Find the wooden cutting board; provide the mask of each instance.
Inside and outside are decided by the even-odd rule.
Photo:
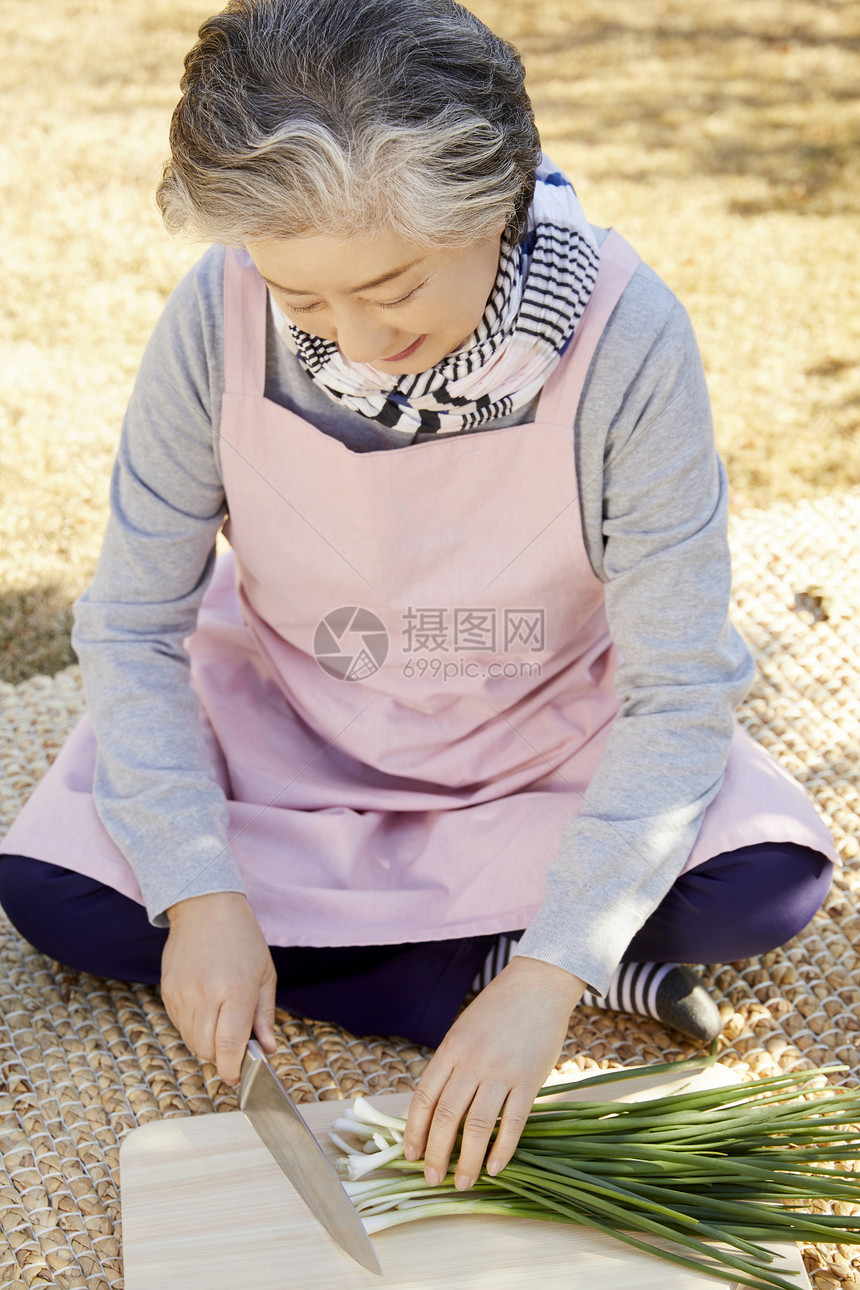
[[[597,1233],[546,1222],[467,1216],[414,1223],[377,1234],[373,1242],[385,1276],[375,1277],[344,1253],[312,1216],[241,1113],[226,1113],[154,1122],[138,1128],[122,1141],[120,1163],[126,1290],[233,1290],[246,1285],[258,1290],[449,1290],[707,1290],[720,1283],[635,1251]],[[342,1112],[342,1101],[303,1104],[300,1111],[331,1156],[338,1154],[326,1139],[329,1125]],[[810,1290],[796,1246],[780,1247],[781,1269],[795,1269],[797,1290]],[[384,1094],[371,1098],[373,1104],[396,1115],[406,1113],[409,1094]]]

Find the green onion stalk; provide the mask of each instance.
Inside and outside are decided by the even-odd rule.
[[[860,1174],[839,1166],[860,1159],[860,1088],[809,1087],[819,1077],[848,1069],[838,1065],[719,1088],[686,1088],[648,1101],[562,1101],[563,1094],[648,1076],[677,1076],[713,1063],[711,1059],[661,1064],[607,1073],[541,1089],[510,1163],[495,1177],[482,1171],[475,1186],[466,1192],[456,1190],[454,1166],[436,1187],[425,1184],[422,1163],[403,1158],[404,1119],[383,1114],[361,1096],[332,1124],[330,1138],[344,1154],[337,1163],[345,1185],[370,1235],[395,1225],[437,1216],[489,1214],[549,1220],[594,1229],[641,1251],[721,1281],[766,1290],[798,1290],[791,1273],[776,1269],[771,1244],[785,1242],[860,1244],[860,1214],[809,1212],[813,1202],[843,1202],[840,1209],[860,1205]]]

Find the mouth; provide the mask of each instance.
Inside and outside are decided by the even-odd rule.
[[[377,362],[388,363],[401,361],[410,358],[424,342],[426,335],[422,334],[410,345],[402,351],[397,354],[376,360]]]

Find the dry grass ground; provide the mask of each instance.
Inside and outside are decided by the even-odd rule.
[[[843,489],[860,483],[860,277],[858,271],[860,6],[844,0],[577,0],[475,0],[476,12],[522,48],[547,151],[572,174],[590,218],[619,227],[686,302],[696,325],[709,375],[719,436],[737,507]],[[184,52],[210,7],[204,0],[43,0],[27,6],[0,0],[1,87],[4,125],[0,143],[3,292],[0,307],[3,383],[0,395],[0,674],[9,681],[70,662],[68,606],[91,576],[106,516],[108,477],[124,405],[142,348],[171,286],[200,251],[163,235],[153,201]]]

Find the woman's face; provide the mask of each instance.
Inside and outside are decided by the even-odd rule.
[[[410,244],[391,232],[374,238],[315,235],[272,239],[248,244],[247,251],[288,319],[304,331],[336,343],[345,357],[391,375],[423,372],[463,345],[478,326],[496,278],[500,253],[501,231],[467,247],[428,249]]]

